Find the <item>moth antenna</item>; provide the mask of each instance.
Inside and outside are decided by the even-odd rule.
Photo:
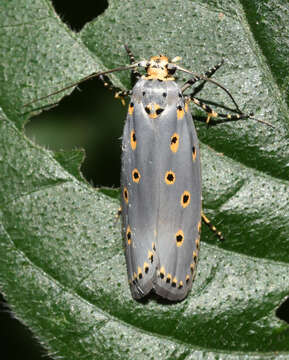
[[[251,119],[266,125],[267,126],[268,126],[275,129],[275,126],[274,126],[270,123],[266,121],[259,119],[253,117],[253,113],[252,116],[250,113],[249,118]]]
[[[193,76],[198,78],[212,83],[216,85],[222,89],[222,90],[226,92],[229,97],[230,97],[236,108],[239,113],[241,114],[242,112],[239,108],[239,107],[231,94],[226,88],[216,81],[212,79],[205,77],[206,76],[196,74],[192,72],[177,65],[176,64],[176,68],[179,70],[189,74],[193,75]]]
[[[85,77],[74,83],[72,83],[61,89],[44,96],[33,100],[25,104],[24,105],[24,106],[28,106],[38,101],[45,99],[62,92],[68,89],[76,86],[82,83],[87,80],[103,75],[114,72],[132,69],[143,65],[140,63],[136,63],[130,65],[117,68],[101,72],[96,72],[89,75]]]

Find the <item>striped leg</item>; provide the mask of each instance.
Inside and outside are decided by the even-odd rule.
[[[251,118],[253,116],[252,112],[251,114],[245,114],[241,113],[233,115],[231,114],[227,114],[219,113],[215,111],[209,106],[207,105],[203,102],[196,98],[191,95],[188,99],[194,102],[197,106],[201,107],[204,111],[206,111],[208,115],[206,121],[207,125],[208,123],[209,125],[211,118],[224,118],[224,121],[234,121]]]
[[[203,76],[209,78],[224,64],[224,60],[222,58],[222,61],[204,73]],[[196,76],[186,81],[181,90],[183,92],[188,88],[195,84],[197,81],[201,80],[201,78],[197,76]],[[199,92],[201,91],[204,86],[206,82],[207,81],[203,81],[193,92],[193,96],[194,96]]]
[[[130,59],[130,64],[132,64],[136,62],[135,58],[133,54],[127,45],[125,44],[124,46],[127,53]]]
[[[132,86],[134,85],[141,76],[141,74],[136,69],[132,69],[131,72],[131,80]],[[132,64],[136,62],[133,54],[126,44],[124,45],[127,53],[130,59],[130,64]]]
[[[132,94],[131,90],[128,91],[119,89],[119,88],[114,86],[108,77],[104,75],[100,75],[99,78],[99,79],[103,81],[104,86],[110,90],[114,91],[115,93],[115,98],[119,98],[121,101],[123,106],[124,105],[125,105],[124,97],[129,96]]]
[[[210,229],[219,239],[220,241],[224,241],[224,238],[221,232],[216,229],[216,228],[205,215],[202,211],[202,213],[201,216],[203,221]]]
[[[116,226],[119,220],[122,213],[122,209],[120,206],[115,216],[114,225],[115,226]]]

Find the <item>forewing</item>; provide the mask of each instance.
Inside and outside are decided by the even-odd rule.
[[[153,279],[156,273],[157,259],[155,252],[158,199],[156,196],[157,179],[152,175],[156,173],[155,150],[155,132],[150,119],[145,111],[141,100],[133,93],[123,134],[122,147],[122,168],[121,173],[122,201],[123,236],[125,243],[125,252],[129,282],[133,298],[140,298],[149,293],[153,286]]]
[[[163,297],[172,300],[181,300],[186,296],[191,287],[196,269],[200,240],[201,212],[201,181],[200,158],[198,141],[194,125],[187,105],[185,105],[182,97],[178,97],[175,103],[169,104],[159,121],[159,131],[162,135],[159,139],[159,150],[162,157],[160,162],[159,177],[160,184],[159,189],[159,204],[157,234],[157,251],[159,262],[155,286],[156,292]]]

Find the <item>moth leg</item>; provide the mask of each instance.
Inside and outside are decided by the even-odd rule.
[[[224,241],[224,238],[221,232],[217,230],[217,229],[205,215],[202,211],[202,213],[201,216],[203,221],[210,229],[219,239],[220,241]]]
[[[122,207],[119,207],[119,208],[115,216],[114,225],[115,227],[118,222],[122,213]]]
[[[132,86],[138,81],[141,76],[141,75],[137,69],[132,69],[131,72],[131,82]],[[125,49],[130,59],[130,64],[134,64],[136,62],[135,58],[133,54],[127,45],[125,43]]]
[[[208,78],[210,78],[224,63],[224,59],[222,59],[222,61],[211,68],[202,75]],[[201,80],[201,77],[197,76],[194,76],[194,77],[185,82],[181,90],[183,92],[188,88],[195,84],[196,82]],[[194,96],[201,91],[206,83],[206,81],[203,81],[200,85],[195,88],[192,94]]]
[[[132,64],[136,62],[135,59],[135,58],[132,52],[126,44],[124,44],[125,49],[130,59],[130,63]]]
[[[189,100],[193,101],[193,103],[200,107],[205,111],[206,111],[208,115],[207,116],[206,123],[209,124],[212,118],[221,118],[225,119],[221,122],[233,121],[237,121],[239,120],[251,118],[253,115],[252,113],[248,114],[238,113],[234,115],[230,114],[227,114],[219,113],[215,111],[209,106],[200,100],[196,98],[192,95],[190,95],[188,99]]]
[[[127,96],[130,96],[132,92],[131,90],[122,90],[117,87],[114,86],[111,81],[108,77],[104,75],[100,75],[98,78],[103,82],[104,86],[110,90],[115,92],[115,98],[120,99],[122,103],[122,105],[125,105],[125,100],[123,99]]]

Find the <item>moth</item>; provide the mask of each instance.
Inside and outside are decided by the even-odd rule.
[[[122,99],[126,96],[131,96],[122,138],[121,196],[122,235],[124,242],[128,279],[132,296],[136,299],[143,298],[152,291],[166,299],[174,301],[181,301],[187,296],[195,277],[200,247],[200,239],[202,219],[222,241],[223,236],[202,212],[201,185],[201,171],[199,142],[189,106],[190,101],[207,113],[206,124],[210,124],[213,118],[221,118],[225,121],[253,119],[253,114],[245,114],[241,112],[232,96],[222,85],[210,78],[221,67],[222,61],[202,75],[195,74],[177,65],[178,57],[171,60],[165,55],[154,56],[147,60],[137,62],[126,45],[131,65],[93,74],[50,95],[56,94],[95,76],[101,78],[110,89],[117,91],[116,96]],[[200,81],[213,83],[223,89],[229,96],[235,105],[235,114],[224,114],[216,112],[207,104],[196,97],[198,89],[185,96],[185,91]],[[120,91],[113,86],[106,74],[124,70],[131,70],[136,83],[131,91]],[[173,77],[178,70],[190,74],[191,78],[180,87]],[[145,75],[140,75],[139,68],[145,68]],[[266,124],[272,126],[264,121],[255,119]]]

